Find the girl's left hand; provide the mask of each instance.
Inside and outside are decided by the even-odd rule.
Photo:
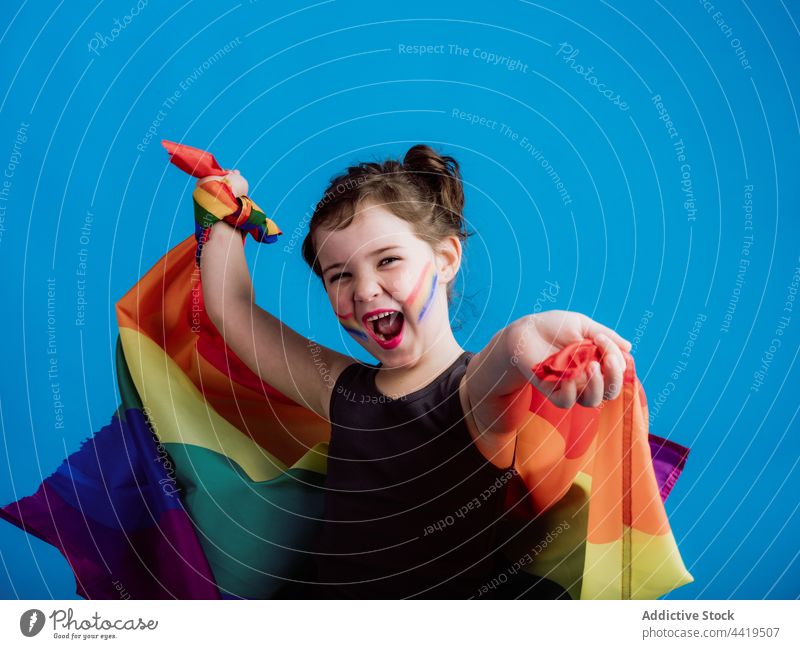
[[[206,176],[198,179],[196,185],[199,186],[211,180],[217,180],[227,183],[230,187],[234,196],[238,198],[248,193],[249,187],[247,180],[239,173],[238,169],[233,169],[224,176],[218,175],[210,176]]]
[[[631,344],[611,329],[580,313],[560,310],[553,310],[530,315],[516,322],[512,342],[513,355],[512,362],[519,367],[526,377],[543,395],[560,408],[568,408],[577,403],[586,407],[597,407],[604,399],[613,400],[619,395],[626,363],[621,351],[630,352]],[[563,380],[557,388],[552,382],[542,381],[533,373],[532,368],[548,357],[573,343],[590,338],[604,353],[601,366],[597,361],[592,361],[586,374],[569,381]]]
[[[227,174],[226,179],[234,194],[237,198],[247,194],[249,190],[249,186],[247,181],[239,172],[237,168]]]

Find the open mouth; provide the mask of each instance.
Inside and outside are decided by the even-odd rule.
[[[395,347],[401,342],[404,323],[404,317],[401,312],[392,310],[377,310],[364,315],[362,320],[365,328],[382,348],[389,349]]]

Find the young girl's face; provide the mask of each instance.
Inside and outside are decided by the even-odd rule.
[[[449,321],[445,286],[455,276],[460,260],[460,244],[453,245],[450,253],[435,253],[429,244],[417,236],[411,224],[382,207],[368,204],[362,207],[349,225],[341,230],[320,229],[315,232],[314,239],[326,291],[340,323],[349,334],[386,367],[397,367],[414,362],[431,349]]]

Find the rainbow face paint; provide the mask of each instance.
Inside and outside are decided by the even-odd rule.
[[[336,313],[340,323],[347,332],[359,338],[366,340],[368,339],[367,334],[363,331],[359,322],[355,319],[353,311],[344,315]]]
[[[406,305],[410,313],[418,313],[417,322],[421,322],[423,318],[429,311],[435,295],[435,291],[438,283],[438,278],[433,261],[429,261],[423,269],[414,287],[406,300]]]
[[[417,323],[421,322],[431,309],[438,284],[438,276],[434,262],[429,260],[424,266],[406,299],[403,303],[405,315],[412,319],[416,318]],[[403,337],[403,329],[394,337],[390,340],[384,340],[379,336],[374,335],[369,324],[360,322],[354,317],[355,313],[353,311],[343,314],[335,312],[341,325],[347,332],[361,340],[367,340],[371,338],[381,347],[386,350],[393,349],[399,345]],[[362,316],[367,318],[385,309],[379,309]]]

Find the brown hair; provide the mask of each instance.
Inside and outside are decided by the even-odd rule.
[[[320,227],[335,230],[347,227],[366,201],[385,207],[398,217],[410,223],[418,236],[432,245],[453,234],[463,242],[471,233],[467,233],[463,216],[464,196],[459,165],[453,157],[441,155],[427,145],[418,144],[408,150],[402,161],[390,158],[380,162],[367,162],[348,167],[346,172],[333,178],[316,207],[309,224],[309,231],[302,245],[302,256],[315,273],[324,281],[313,241],[314,232]],[[448,284],[448,299],[451,299],[451,284]]]

